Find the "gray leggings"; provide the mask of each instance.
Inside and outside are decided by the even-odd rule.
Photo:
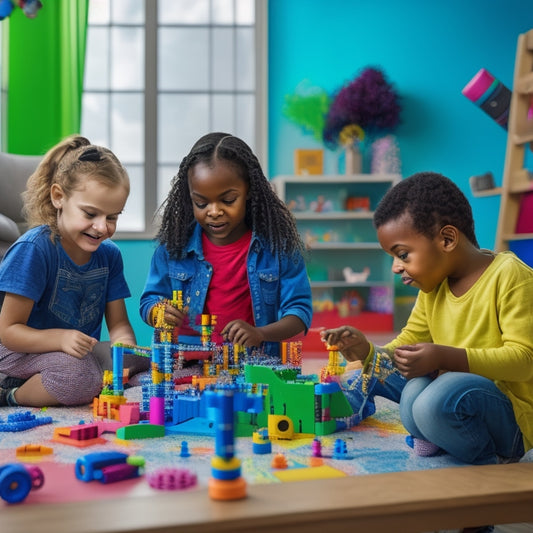
[[[0,372],[12,377],[27,379],[36,374],[41,374],[43,386],[59,403],[68,406],[88,404],[99,394],[102,388],[104,362],[106,357],[105,349],[109,350],[109,343],[98,343],[94,351],[79,359],[62,352],[54,352],[34,354],[12,352],[0,344]]]

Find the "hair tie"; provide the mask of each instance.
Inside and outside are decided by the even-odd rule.
[[[79,161],[101,161],[102,159],[101,155],[97,147],[91,147],[84,151],[79,157]]]

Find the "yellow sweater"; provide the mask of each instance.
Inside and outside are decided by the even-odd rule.
[[[428,342],[466,349],[470,371],[494,381],[498,388],[510,398],[517,421],[522,431],[526,450],[533,448],[533,270],[510,252],[503,252],[495,256],[491,264],[468,292],[458,298],[452,294],[447,279],[430,293],[419,292],[416,303],[406,325],[397,338],[384,347],[390,354],[396,346]]]

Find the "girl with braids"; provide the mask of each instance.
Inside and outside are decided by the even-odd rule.
[[[510,252],[495,253],[480,248],[475,235],[472,211],[467,199],[453,181],[435,172],[422,172],[401,181],[386,194],[375,211],[374,222],[381,247],[393,257],[393,273],[400,275],[403,283],[419,289],[417,300],[406,325],[395,339],[382,348],[374,347],[361,332],[347,326],[322,332],[327,343],[336,344],[349,361],[363,360],[364,392],[369,395],[379,394],[399,402],[401,421],[411,435],[409,442],[420,456],[446,452],[468,464],[488,464],[517,459],[533,445],[533,270]],[[350,384],[346,381],[347,395],[359,406],[363,395],[354,396]],[[380,367],[386,367],[385,373],[371,373]]]
[[[25,217],[30,229],[11,246],[0,265],[0,295],[4,296],[0,314],[0,372],[7,375],[0,390],[0,406],[30,406],[73,405],[89,403],[101,391],[103,371],[96,352],[104,314],[111,341],[135,344],[135,337],[127,315],[124,300],[130,293],[124,277],[122,259],[118,247],[109,240],[115,232],[118,217],[124,207],[130,188],[128,175],[114,154],[108,149],[93,145],[84,137],[72,135],[50,149],[29,179],[23,196]]]
[[[312,315],[311,290],[303,258],[303,245],[291,213],[275,193],[251,149],[241,139],[225,133],[209,133],[198,140],[181,163],[163,207],[161,224],[157,237],[159,244],[154,253],[140,307],[141,317],[152,327],[156,305],[172,297],[174,291],[182,291],[184,312],[166,303],[164,317],[166,323],[180,328],[180,340],[192,336],[189,341],[199,343],[199,316],[205,313],[217,316],[213,339],[217,342],[225,341],[247,347],[257,347],[272,356],[279,356],[279,342],[292,337],[309,328]]]

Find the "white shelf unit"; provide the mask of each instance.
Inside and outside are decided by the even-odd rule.
[[[350,291],[356,291],[367,303],[371,287],[384,287],[388,289],[392,302],[394,297],[394,281],[391,269],[392,260],[380,247],[372,221],[374,209],[388,189],[400,180],[402,176],[389,174],[360,174],[358,175],[319,175],[297,176],[281,175],[273,178],[272,183],[279,197],[290,207],[295,217],[300,232],[307,245],[308,253],[306,260],[313,292],[314,304],[331,298],[332,302],[337,302],[350,295]],[[343,272],[344,267],[350,267],[356,274],[369,267],[370,271],[367,279],[353,282],[346,281]],[[369,209],[361,210],[346,210],[346,199],[353,198],[368,198]],[[316,212],[319,196],[325,202],[326,209]]]

